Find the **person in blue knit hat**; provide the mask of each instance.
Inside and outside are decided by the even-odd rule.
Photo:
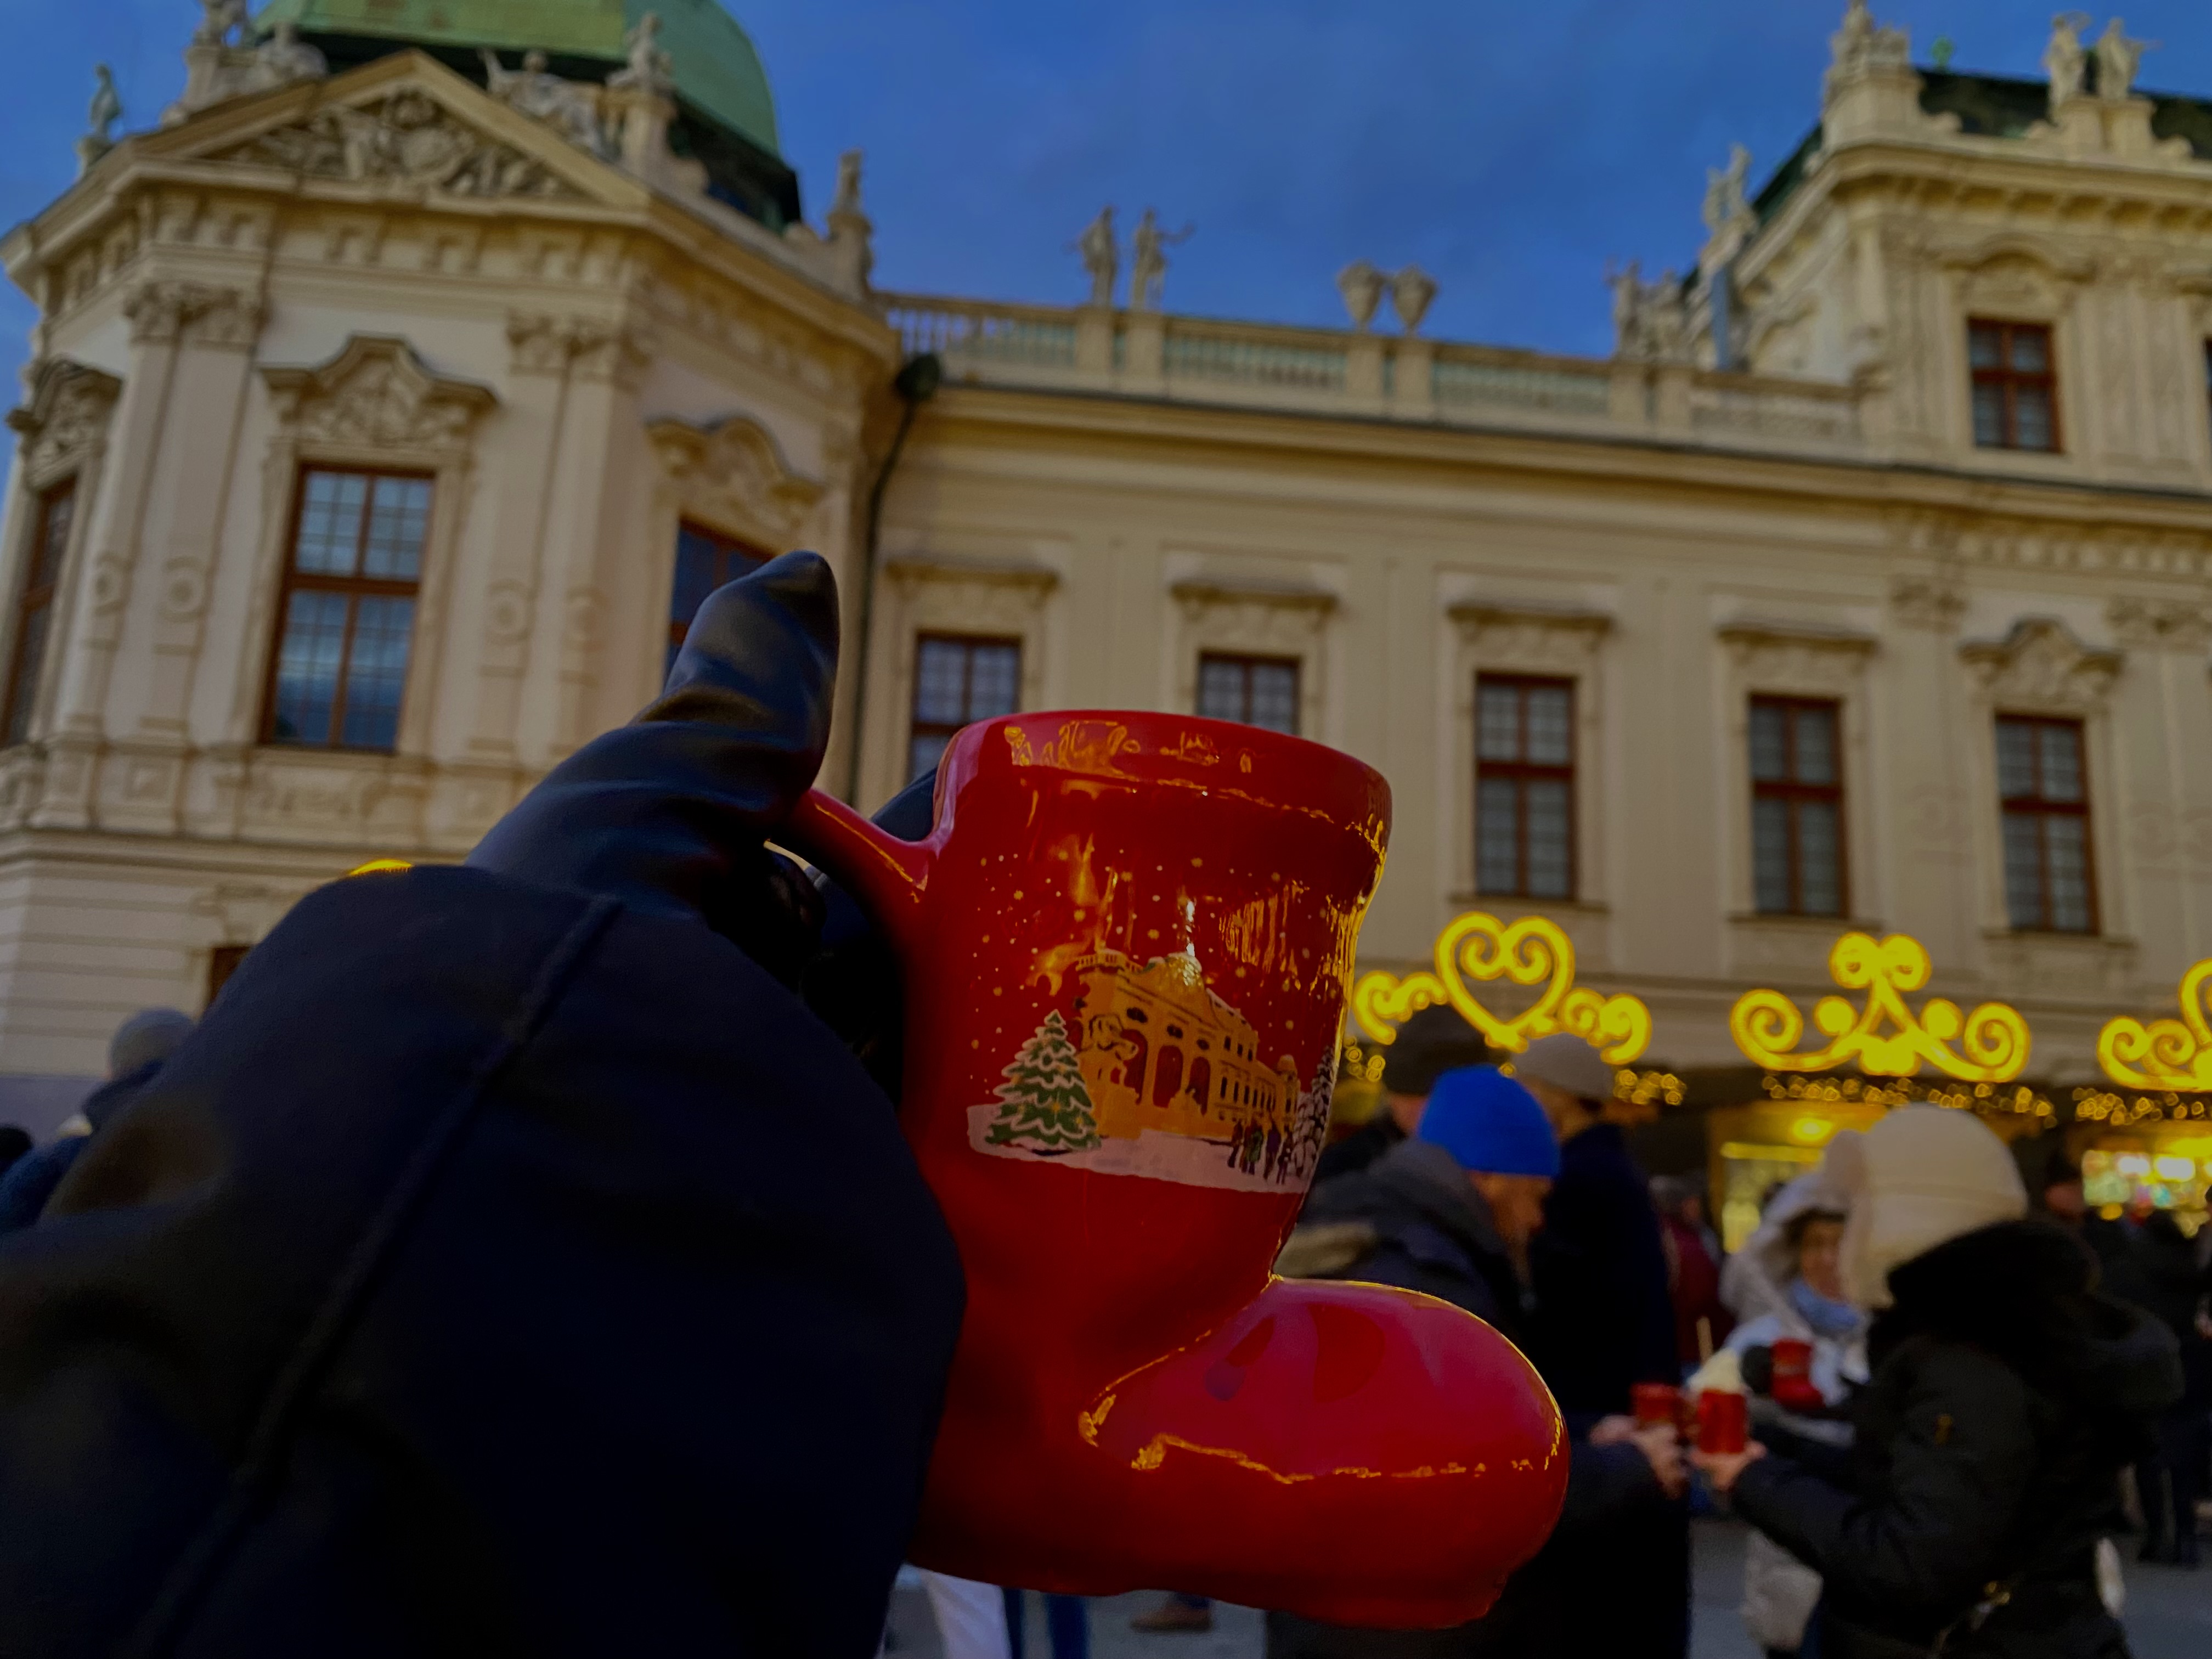
[[[1392,1285],[1447,1299],[1484,1320],[1525,1350],[1528,1324],[1528,1248],[1542,1224],[1545,1200],[1560,1168],[1560,1146],[1543,1107],[1524,1085],[1487,1066],[1451,1069],[1437,1079],[1413,1133],[1369,1167],[1316,1187],[1276,1268],[1286,1276],[1331,1278]],[[1567,1496],[1559,1522],[1543,1550],[1511,1578],[1497,1607],[1484,1619],[1451,1632],[1351,1631],[1273,1612],[1267,1618],[1267,1659],[1426,1659],[1429,1655],[1651,1654],[1658,1632],[1624,1627],[1632,1619],[1589,1591],[1590,1560],[1643,1528],[1685,1487],[1686,1472],[1671,1425],[1641,1432],[1626,1417],[1605,1419],[1572,1440]]]

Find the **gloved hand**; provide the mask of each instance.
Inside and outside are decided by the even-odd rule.
[[[815,780],[830,735],[839,628],[835,579],[826,562],[811,552],[789,553],[710,595],[694,620],[661,696],[628,726],[599,737],[562,763],[481,841],[466,864],[542,884],[614,896],[640,911],[701,918],[787,985],[796,988],[821,927],[823,908],[817,890],[793,863],[763,844]]]
[[[811,1011],[846,1043],[879,1088],[896,1103],[899,1100],[902,1059],[903,995],[900,969],[888,943],[857,899],[822,871],[814,877],[826,908],[818,952],[807,965],[799,989]],[[908,842],[924,841],[931,834],[937,770],[933,769],[908,786],[875,815],[873,822],[893,836]]]

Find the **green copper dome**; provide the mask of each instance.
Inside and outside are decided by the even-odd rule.
[[[626,33],[649,10],[660,15],[662,46],[672,56],[679,95],[704,115],[733,130],[772,155],[780,154],[772,95],[758,56],[746,33],[717,0],[270,0],[256,18],[259,32],[288,19],[309,35],[376,37],[438,48],[519,52],[538,47],[556,58],[597,59],[617,64],[626,58]]]

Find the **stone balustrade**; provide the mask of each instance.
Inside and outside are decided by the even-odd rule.
[[[880,295],[907,351],[938,354],[948,384],[1107,392],[1218,405],[1436,423],[1447,426],[1608,437],[1637,436],[1692,446],[1830,456],[1866,453],[1860,392],[1850,386],[1629,361],[1591,359],[1381,334],[1229,321],[1096,307],[1056,307],[908,295]]]

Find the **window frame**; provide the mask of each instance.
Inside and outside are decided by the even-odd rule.
[[[4,698],[0,698],[0,746],[13,746],[27,740],[46,662],[52,658],[52,615],[58,601],[64,572],[80,507],[77,476],[72,473],[30,495],[33,519],[15,603]],[[33,613],[47,612],[47,628],[38,663],[25,684],[27,624]],[[52,545],[55,510],[65,501],[70,508],[58,549]],[[20,736],[15,732],[19,713],[24,727]]]
[[[739,557],[749,562],[748,568],[756,569],[776,556],[756,541],[718,529],[699,520],[680,515],[678,521],[673,559],[670,572],[669,617],[665,664],[672,668],[696,615],[678,623],[672,615],[676,583],[680,576],[683,542],[686,534],[694,535],[713,545],[719,571],[726,568],[726,562]],[[708,590],[709,594],[737,576],[732,574],[713,584]]]
[[[1015,712],[1020,712],[1023,662],[1026,642],[1022,636],[934,629],[919,629],[913,635],[913,664],[909,684],[906,741],[902,751],[903,787],[915,780],[911,763],[915,742],[918,738],[943,736],[947,743],[975,720],[970,719],[950,725],[941,721],[925,721],[921,718],[922,673],[928,644],[950,643],[963,647],[961,707],[965,710],[972,698],[975,647],[1011,647],[1014,653]]]
[[[1839,920],[1851,915],[1849,821],[1846,815],[1844,725],[1844,706],[1842,699],[1783,694],[1753,693],[1747,698],[1745,762],[1751,783],[1752,818],[1753,911],[1756,916]],[[1806,909],[1797,804],[1806,801],[1825,802],[1832,808],[1835,822],[1837,908],[1832,912]],[[1785,909],[1765,909],[1759,903],[1757,803],[1763,799],[1782,799],[1789,804],[1786,854],[1791,904]],[[1833,782],[1825,785],[1803,783],[1796,780],[1796,714],[1802,710],[1820,710],[1830,715]],[[1763,704],[1784,711],[1785,768],[1790,775],[1787,781],[1759,780],[1751,750],[1757,711]]]
[[[1298,657],[1261,653],[1201,649],[1198,655],[1195,703],[1202,701],[1207,665],[1216,664],[1238,668],[1242,675],[1242,716],[1208,714],[1201,708],[1194,710],[1200,718],[1224,719],[1259,730],[1277,731],[1280,728],[1260,726],[1250,718],[1253,706],[1253,670],[1259,667],[1285,668],[1291,676],[1291,726],[1285,735],[1302,736],[1304,660]]]
[[[1473,754],[1474,856],[1474,888],[1479,897],[1514,899],[1536,903],[1576,903],[1581,901],[1581,865],[1578,844],[1579,702],[1582,686],[1576,677],[1478,670],[1475,684]],[[1534,689],[1563,690],[1567,693],[1567,759],[1563,764],[1519,760],[1502,763],[1485,758],[1482,752],[1482,700],[1485,685],[1510,685],[1522,693],[1518,701],[1518,749],[1524,758],[1528,748],[1527,691]],[[1561,895],[1535,895],[1529,889],[1528,781],[1563,781],[1565,787],[1566,891]],[[1481,794],[1485,776],[1508,776],[1516,781],[1516,885],[1510,891],[1488,888],[1482,883]]]
[[[1966,320],[1966,346],[1969,380],[1968,409],[1970,433],[1976,448],[2027,454],[2063,454],[2064,441],[2059,399],[2056,327],[2051,323],[1971,315]],[[2051,441],[2045,446],[2028,447],[2019,442],[2014,390],[2022,386],[2039,386],[2047,397]],[[2002,390],[2001,442],[1985,445],[1972,429],[1974,394],[1984,384],[1997,386]],[[2018,370],[2011,366],[2012,339],[2015,334],[2039,334],[2044,343],[2045,368],[2040,372]],[[1989,328],[1998,331],[1999,366],[1991,369],[1977,367],[1972,361],[1975,331]]]
[[[281,552],[282,567],[264,688],[258,742],[264,746],[311,752],[390,755],[397,753],[406,708],[405,679],[414,672],[423,589],[434,541],[441,472],[432,468],[302,459],[295,462],[292,503]],[[276,737],[277,689],[293,593],[302,589],[345,593],[351,601],[366,597],[402,597],[412,600],[407,660],[392,743],[387,745],[349,744],[329,736],[319,742]],[[372,481],[363,508],[356,549],[356,569],[364,563],[374,498],[374,481],[386,477],[427,483],[431,491],[416,578],[404,581],[380,578],[331,576],[298,570],[299,536],[307,501],[307,479],[313,473],[361,476]],[[328,730],[343,732],[349,666],[359,611],[357,604],[349,603]]]
[[[1990,729],[1993,760],[1996,768],[2000,871],[2008,930],[2014,933],[2033,933],[2069,938],[2095,938],[2102,934],[2088,744],[2088,722],[2082,717],[1998,710]],[[2016,814],[2044,821],[2070,817],[2081,823],[2087,926],[2080,929],[2055,927],[2049,842],[2039,830],[2038,839],[2039,897],[2041,925],[2023,928],[2014,923],[2009,861],[2004,840],[2006,821]],[[2039,741],[2029,745],[2036,776],[2035,795],[2008,796],[2004,790],[2000,732],[2008,724],[2035,729],[2057,727],[2070,730],[2075,736],[2076,765],[2080,778],[2079,799],[2070,802],[2047,799],[2042,791],[2042,751]]]

